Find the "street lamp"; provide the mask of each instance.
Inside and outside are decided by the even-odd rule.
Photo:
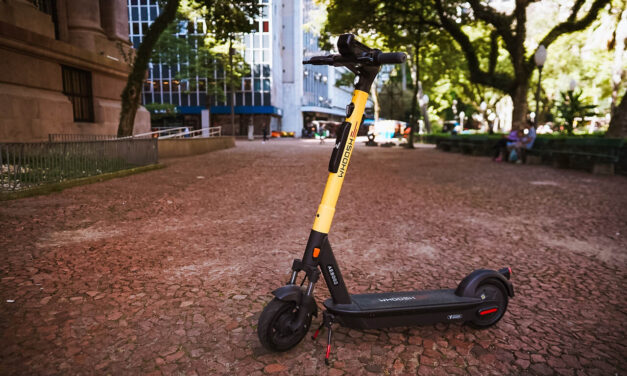
[[[538,124],[539,112],[539,99],[540,93],[541,77],[542,69],[547,57],[547,51],[544,45],[540,45],[536,51],[534,55],[534,60],[537,67],[538,67],[539,73],[537,88],[536,93],[536,112],[534,118],[535,128]]]
[[[577,83],[577,81],[573,78],[572,77],[569,83],[569,91],[572,92],[576,89]]]

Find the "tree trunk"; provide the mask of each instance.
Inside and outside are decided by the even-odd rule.
[[[418,126],[420,110],[419,112],[418,107],[418,96],[420,81],[420,70],[419,47],[419,42],[414,46],[415,52],[415,62],[416,76],[413,93],[412,99],[411,112],[411,120],[409,124],[411,129],[408,138],[408,142],[407,147],[413,150],[414,146],[414,127]]]
[[[612,89],[610,110],[610,114],[613,116],[617,107],[618,99],[618,92],[619,92],[624,71],[624,64],[622,63],[625,46],[625,39],[627,39],[627,11],[625,10],[626,6],[624,2],[623,9],[618,16],[618,21],[613,35],[614,45],[614,55],[612,83]],[[622,23],[626,26],[620,27]]]
[[[521,129],[525,128],[526,124],[528,107],[527,97],[528,87],[528,80],[522,81],[521,79],[510,95],[513,101],[512,129]]]
[[[170,23],[175,19],[180,0],[168,0],[161,13],[149,28],[142,42],[139,47],[127,80],[127,84],[122,93],[121,98],[122,102],[118,130],[118,137],[124,137],[133,135],[134,122],[137,110],[140,107],[143,82],[145,78],[148,65],[154,47],[160,36]]]
[[[618,107],[616,107],[615,111],[611,119],[609,127],[606,133],[606,137],[619,137],[623,138],[627,137],[627,92],[623,97]]]
[[[374,118],[375,122],[379,120],[380,112],[380,107],[377,88],[377,81],[376,76],[375,78],[372,85],[371,86],[371,97],[373,102],[374,112]]]

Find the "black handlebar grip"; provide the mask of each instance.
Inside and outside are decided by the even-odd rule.
[[[407,57],[406,53],[401,52],[397,52],[395,53],[381,53],[377,55],[376,59],[376,63],[379,64],[400,64],[405,62]]]
[[[333,56],[335,55],[326,55],[324,56],[314,56],[309,59],[310,60],[305,60],[304,59],[303,64],[322,65],[332,65],[333,63]]]

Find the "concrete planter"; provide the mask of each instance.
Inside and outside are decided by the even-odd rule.
[[[182,157],[200,154],[230,148],[235,146],[234,137],[212,137],[208,138],[193,138],[171,139],[158,140],[158,154],[160,159],[165,158]]]

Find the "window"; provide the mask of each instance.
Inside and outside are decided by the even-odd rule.
[[[32,4],[40,11],[51,16],[52,21],[54,26],[55,39],[59,39],[59,24],[58,20],[56,0],[31,0]]]
[[[63,88],[63,93],[69,98],[72,103],[73,109],[74,121],[81,122],[94,122],[94,117],[91,76],[91,72],[65,66],[62,66]]]

